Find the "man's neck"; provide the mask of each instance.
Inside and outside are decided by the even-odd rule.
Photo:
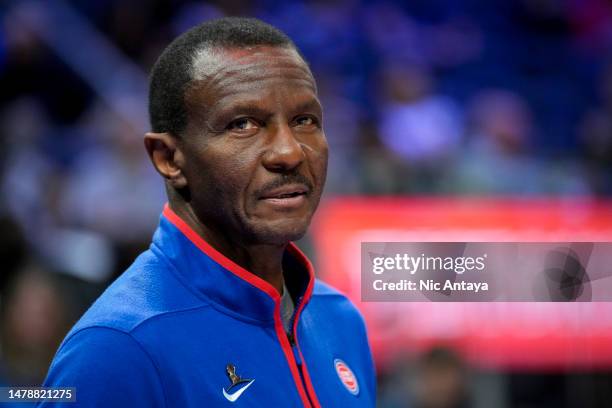
[[[191,207],[184,203],[170,203],[171,209],[200,236],[213,247],[227,257],[245,269],[261,278],[269,283],[277,290],[279,294],[283,294],[283,286],[284,282],[282,264],[282,260],[286,245],[246,244],[226,233],[221,232],[220,229],[211,228],[200,221]]]

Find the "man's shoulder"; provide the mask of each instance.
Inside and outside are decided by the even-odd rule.
[[[176,279],[171,264],[151,250],[147,250],[139,256],[129,268],[111,284],[82,317],[73,328],[67,337],[69,337],[77,332],[90,327],[104,327],[128,333],[143,323],[158,316],[204,306],[205,302],[194,294]]]
[[[318,279],[315,280],[311,302],[316,307],[320,307],[333,315],[340,314],[347,318],[352,318],[357,322],[362,323],[363,319],[361,314],[357,308],[349,298],[342,292],[330,285]]]
[[[81,329],[65,340],[53,360],[43,386],[48,387],[74,387],[78,389],[80,405],[94,407],[107,406],[107,401],[111,401],[113,406],[148,407],[163,407],[166,399],[160,374],[155,362],[142,345],[128,333],[108,327],[89,326]],[[70,403],[56,405],[49,402],[42,402],[39,407],[69,406]]]
[[[332,286],[317,278],[315,281],[313,291],[313,296],[331,296],[336,297],[343,298],[348,300],[347,296]]]

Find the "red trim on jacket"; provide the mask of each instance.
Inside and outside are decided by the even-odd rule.
[[[248,271],[231,260],[214,248],[209,244],[182,219],[166,204],[162,214],[190,240],[197,247],[209,257],[226,269],[252,285],[268,294],[275,302],[280,300],[280,295],[276,289],[271,284],[254,274]]]
[[[302,301],[298,307],[291,331],[292,330],[296,345],[302,364],[302,371],[305,384],[312,401],[314,407],[319,408],[320,404],[314,390],[310,376],[308,371],[306,362],[299,347],[299,342],[297,334],[297,325],[301,313],[305,306],[306,301]],[[304,265],[305,265],[311,278],[309,282],[308,286],[304,295],[304,299],[308,299],[311,297],[314,287],[314,283],[315,279],[314,274],[314,269],[310,261],[297,246],[293,245],[288,248],[299,260]]]

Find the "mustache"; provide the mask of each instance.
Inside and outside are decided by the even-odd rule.
[[[306,186],[310,193],[313,189],[313,185],[311,181],[306,177],[300,173],[292,173],[288,174],[282,174],[280,178],[267,183],[255,192],[256,196],[263,196],[271,190],[287,185],[296,184],[301,184]]]

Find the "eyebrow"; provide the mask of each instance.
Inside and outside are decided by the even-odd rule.
[[[218,121],[227,121],[233,119],[237,115],[242,115],[251,116],[268,119],[274,113],[266,109],[263,109],[255,105],[255,102],[238,102],[226,108],[219,109],[212,112],[215,118],[215,122]]]
[[[293,110],[296,112],[314,110],[318,112],[322,113],[322,106],[318,98],[315,97],[308,100],[297,105]]]
[[[241,102],[237,102],[226,108],[221,108],[212,113],[216,117],[215,121],[222,120],[220,121],[231,120],[236,115],[238,114],[257,117],[267,119],[275,113],[267,109],[264,109],[256,105],[257,101],[253,100],[254,101]],[[319,113],[322,111],[322,106],[317,98],[313,98],[300,103],[291,109],[292,112],[312,111],[313,110]]]

